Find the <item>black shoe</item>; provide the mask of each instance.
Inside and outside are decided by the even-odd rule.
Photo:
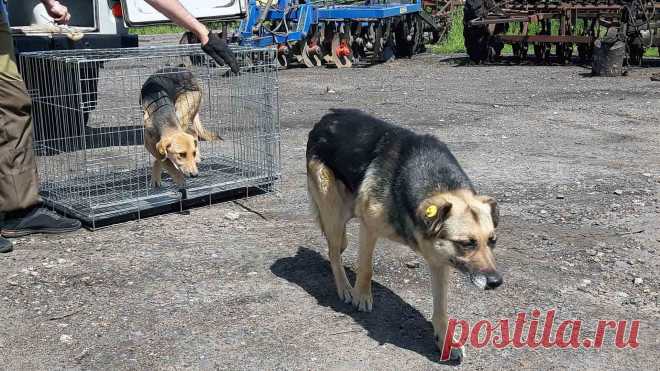
[[[64,217],[54,212],[42,207],[34,207],[34,208],[6,214],[2,228],[1,235],[5,237],[20,237],[35,233],[46,233],[53,234],[77,231],[81,226],[80,221]]]
[[[13,250],[13,246],[12,242],[2,237],[0,237],[0,253],[7,253],[12,251]]]

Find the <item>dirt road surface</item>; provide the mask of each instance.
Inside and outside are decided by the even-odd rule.
[[[83,230],[69,235],[27,237],[15,240],[15,252],[0,256],[0,370],[51,369],[165,369],[248,369],[493,370],[609,369],[646,370],[657,367],[660,314],[658,307],[660,230],[660,83],[648,79],[657,68],[642,69],[620,78],[589,78],[585,68],[550,66],[503,66],[465,67],[437,56],[421,56],[372,67],[346,70],[321,69],[292,69],[280,73],[283,181],[278,196],[261,196],[240,201],[263,214],[266,220],[230,202],[193,210],[189,216],[172,214],[119,225],[93,232]],[[515,318],[516,313],[556,309],[558,320],[582,319],[582,338],[592,337],[598,319],[640,319],[638,349],[615,350],[610,333],[602,349],[469,349],[461,367],[442,364],[432,342],[430,281],[427,267],[408,248],[381,240],[375,256],[374,313],[361,313],[338,301],[327,260],[325,242],[307,210],[304,155],[307,133],[317,119],[331,107],[356,107],[420,132],[434,134],[447,142],[480,191],[498,199],[502,215],[496,258],[506,283],[496,291],[478,291],[458,273],[452,274],[449,315],[475,323],[481,319]],[[345,265],[355,268],[357,235],[356,225],[351,223]]]

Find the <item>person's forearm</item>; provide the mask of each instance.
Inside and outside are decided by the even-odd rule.
[[[178,0],[144,0],[150,5],[178,25],[194,33],[200,41],[202,45],[206,44],[208,41],[208,29],[188,12],[181,4]]]
[[[44,6],[49,16],[53,18],[54,22],[58,24],[64,24],[68,23],[71,17],[70,13],[68,12],[68,8],[60,3],[56,0],[41,0],[41,2]]]

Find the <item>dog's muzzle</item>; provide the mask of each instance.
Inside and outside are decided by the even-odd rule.
[[[501,275],[497,272],[484,272],[486,273],[479,272],[474,273],[470,273],[469,276],[472,283],[476,286],[481,289],[490,290],[494,289],[498,287],[503,283],[503,279]]]

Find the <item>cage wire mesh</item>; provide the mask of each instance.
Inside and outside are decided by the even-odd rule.
[[[234,48],[241,70],[239,75],[228,75],[228,68],[218,65],[204,54],[198,44],[120,49],[78,50],[25,53],[20,56],[21,68],[33,105],[34,147],[37,155],[42,197],[46,203],[61,212],[77,217],[90,229],[118,222],[213,202],[220,199],[274,191],[277,187],[280,174],[280,133],[278,113],[278,84],[274,49]],[[204,128],[219,135],[224,140],[200,141],[199,177],[186,179],[185,187],[177,187],[165,171],[159,189],[151,185],[151,164],[154,160],[145,147],[144,112],[140,103],[140,91],[145,81],[164,67],[176,67],[191,71],[201,87],[202,99],[199,115]]]

